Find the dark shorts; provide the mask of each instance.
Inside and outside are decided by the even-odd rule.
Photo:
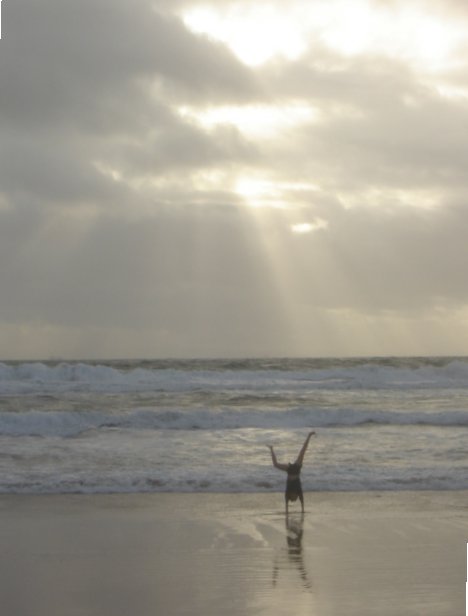
[[[298,498],[302,499],[302,494],[303,496],[301,482],[299,478],[288,478],[286,486],[285,500],[294,502]]]

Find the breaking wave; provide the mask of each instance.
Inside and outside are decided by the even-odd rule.
[[[94,411],[38,411],[8,412],[0,413],[0,434],[10,436],[43,436],[76,437],[93,430],[195,430],[270,429],[291,430],[306,429],[312,426],[319,428],[333,428],[359,426],[368,424],[406,426],[412,425],[441,427],[448,426],[468,426],[468,410],[431,412],[415,411],[368,411],[352,409],[313,409],[301,408],[289,410],[269,411],[250,409],[239,410],[228,408],[215,410],[135,409],[131,411],[113,413]]]
[[[324,360],[306,369],[298,362],[293,369],[265,368],[263,363],[254,369],[204,369],[204,364],[197,364],[197,369],[162,367],[134,367],[120,368],[118,362],[103,364],[68,362],[55,364],[43,362],[15,363],[0,362],[0,393],[38,391],[87,390],[96,392],[103,391],[138,391],[153,390],[188,391],[196,389],[233,389],[261,391],[292,388],[299,389],[325,389],[340,390],[364,388],[369,389],[396,388],[468,388],[468,359],[454,359],[437,363],[421,360],[415,364],[401,359],[400,364],[395,360],[392,364],[373,361],[350,362],[345,360],[338,361],[331,366]]]

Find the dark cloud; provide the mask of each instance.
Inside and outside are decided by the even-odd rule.
[[[29,198],[31,207],[41,204],[49,206],[56,203],[69,205],[91,202],[104,202],[117,197],[116,187],[102,177],[92,165],[92,153],[85,149],[80,151],[80,147],[63,138],[61,140],[25,141],[21,139],[12,140],[4,139],[0,147],[0,177],[3,190],[7,192],[16,204],[25,203],[25,199]]]
[[[238,162],[246,163],[254,161],[258,156],[257,149],[235,130],[227,127],[215,129],[208,133],[188,124],[178,121],[157,130],[138,143],[122,144],[110,147],[107,157],[109,161],[115,162],[118,167],[138,176],[149,176],[155,177],[166,174],[174,173],[179,174],[188,169],[207,168]]]
[[[160,81],[190,97],[210,100],[245,99],[253,95],[257,87],[250,73],[224,46],[191,34],[177,18],[159,12],[148,1],[140,0],[130,3],[120,0],[96,3],[86,0],[82,2],[47,0],[41,3],[31,0],[20,4],[6,3],[4,21],[9,25],[1,46],[0,73],[9,86],[2,89],[2,118],[10,122],[39,124],[71,121],[100,112],[102,105],[118,115],[125,111],[129,116],[138,97],[128,100],[127,96],[141,94],[137,86]],[[141,104],[140,100],[136,104],[137,112]]]
[[[121,201],[122,191],[128,196],[128,190],[102,174],[98,163],[117,164],[136,176],[207,166],[218,160],[227,161],[253,155],[254,149],[233,131],[219,131],[210,136],[179,118],[165,98],[177,92],[181,99],[230,100],[252,96],[256,87],[252,75],[222,46],[195,36],[186,30],[180,20],[157,11],[147,2],[138,0],[130,5],[126,2],[79,3],[48,0],[44,3],[28,2],[8,6],[4,16],[9,32],[2,41],[0,72],[3,84],[0,112],[0,183],[12,198],[29,194],[32,203],[107,203],[111,200]]]

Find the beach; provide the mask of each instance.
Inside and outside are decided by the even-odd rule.
[[[468,358],[281,359],[273,360],[129,360],[101,362],[0,362],[0,606],[4,616],[437,616],[461,616],[465,613],[466,549],[468,538]],[[301,474],[307,512],[301,517],[298,502],[291,504],[291,516],[285,518],[283,493],[285,476],[273,466],[267,445],[273,445],[281,463],[295,460],[310,429],[317,431],[309,446]]]
[[[220,494],[216,493],[179,493],[92,495],[2,495],[0,499],[0,592],[3,614],[14,616],[92,616],[217,615],[221,613],[231,616],[271,614],[373,616],[462,616],[465,607],[466,545],[468,538],[468,491],[404,492],[306,493],[306,514],[302,517],[297,506],[286,519],[281,493]]]

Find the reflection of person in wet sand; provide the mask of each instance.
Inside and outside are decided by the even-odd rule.
[[[299,498],[302,512],[304,512],[304,503],[300,474],[304,458],[311,436],[316,433],[312,430],[308,435],[303,445],[295,462],[294,463],[284,464],[278,463],[273,447],[272,445],[268,446],[270,450],[273,464],[277,468],[286,472],[287,474],[287,478],[285,494],[286,514],[288,514],[288,507],[289,501],[294,502]]]
[[[303,559],[302,548],[303,527],[304,519],[304,514],[302,513],[301,519],[286,517],[286,525],[287,535],[288,551],[291,562],[294,562],[298,568],[304,587],[311,588],[312,584],[309,581]]]
[[[303,588],[310,590],[313,584],[309,580],[303,557],[302,545],[303,531],[304,515],[302,512],[301,517],[297,516],[286,516],[286,536],[288,547],[288,552],[289,562],[294,565],[298,569],[302,582]],[[284,568],[284,562],[281,567],[279,559],[275,559],[273,571],[273,586],[277,585],[280,567]]]

